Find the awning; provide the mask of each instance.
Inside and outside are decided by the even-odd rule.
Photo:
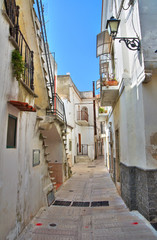
[[[111,47],[112,39],[109,34],[107,30],[106,30],[102,32],[97,35],[97,57],[98,57],[104,54],[110,54],[111,50]]]
[[[13,105],[13,106],[17,108],[21,111],[37,112],[36,111],[36,109],[32,106],[25,102],[16,101],[12,100],[10,100],[9,103]]]
[[[104,73],[108,73],[109,63],[109,62],[102,60],[101,59],[99,63],[100,69],[100,75],[102,75]]]

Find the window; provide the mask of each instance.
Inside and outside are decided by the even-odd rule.
[[[39,165],[40,163],[40,150],[36,149],[34,149],[33,152],[33,167]]]
[[[17,118],[15,116],[9,115],[8,118],[8,124],[7,139],[7,148],[16,148],[16,136],[17,122]]]
[[[69,140],[69,151],[72,151],[72,142],[73,141]]]
[[[103,134],[103,123],[101,121],[101,134]]]
[[[88,108],[87,107],[83,107],[81,111],[81,120],[86,120],[88,123]]]

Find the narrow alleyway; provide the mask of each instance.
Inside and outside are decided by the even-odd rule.
[[[121,198],[118,194],[108,172],[104,167],[103,160],[97,160],[91,163],[77,163],[73,169],[73,176],[60,188],[56,194],[56,200],[55,204],[47,208],[43,208],[32,221],[25,230],[18,240],[86,240],[142,240],[153,240],[157,239],[157,235],[155,231],[147,221],[137,212],[130,212],[125,205]],[[97,203],[100,206],[96,206]],[[70,205],[68,206],[62,206],[64,205]]]

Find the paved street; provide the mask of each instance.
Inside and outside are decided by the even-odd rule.
[[[138,213],[136,211],[130,212],[127,208],[117,192],[108,172],[105,168],[102,160],[97,160],[93,162],[81,163],[75,164],[73,171],[73,176],[60,188],[56,194],[56,205],[41,209],[41,210],[28,226],[18,240],[135,240],[153,240],[157,239],[157,233],[145,219]],[[60,206],[62,205],[69,205],[67,206]]]

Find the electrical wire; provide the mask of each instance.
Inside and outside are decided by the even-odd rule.
[[[137,38],[139,38],[139,36],[135,28],[134,21],[134,13],[133,15],[134,10],[134,6],[133,6],[132,19],[132,24],[134,31],[136,34]]]
[[[128,10],[129,9],[132,4],[133,6],[134,0],[129,0],[128,5],[128,7],[126,8],[123,6],[122,5],[123,10]]]

